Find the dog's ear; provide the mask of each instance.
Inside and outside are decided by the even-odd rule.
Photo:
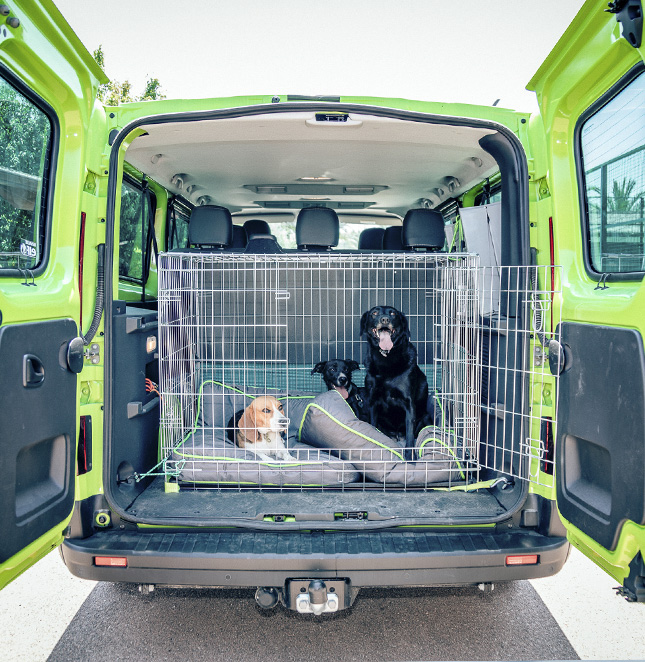
[[[235,443],[236,430],[239,428],[239,422],[244,410],[238,410],[228,421],[226,427],[226,431],[227,437],[231,442]]]
[[[360,368],[359,363],[351,359],[345,359],[345,362],[349,371],[352,372],[359,369]]]
[[[359,335],[362,336],[367,333],[367,325],[369,317],[369,310],[362,315],[360,323],[360,331]]]
[[[312,375],[316,373],[322,373],[324,369],[324,367],[327,362],[325,361],[321,361],[315,365],[311,372]]]
[[[408,320],[403,312],[399,312],[400,318],[401,320],[402,332],[408,336],[409,339],[410,335]]]
[[[244,411],[238,425],[239,429],[246,438],[250,441],[255,442],[259,441],[260,434],[256,427],[255,412],[255,408],[252,402]]]

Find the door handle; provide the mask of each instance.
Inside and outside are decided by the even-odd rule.
[[[41,360],[37,356],[30,354],[25,354],[23,357],[23,387],[28,388],[34,388],[39,386],[44,382],[45,376],[44,366]]]

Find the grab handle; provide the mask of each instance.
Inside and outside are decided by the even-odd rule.
[[[44,381],[45,375],[43,362],[38,357],[32,354],[25,354],[23,357],[23,388],[35,388],[40,386]]]

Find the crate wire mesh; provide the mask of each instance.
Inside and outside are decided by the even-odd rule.
[[[465,473],[456,471],[447,482],[478,481],[486,468],[514,477],[539,480],[544,463],[552,462],[540,434],[540,425],[552,415],[545,392],[550,382],[549,371],[530,360],[531,330],[537,308],[542,322],[552,314],[552,290],[537,290],[537,283],[551,282],[535,268],[510,267],[482,269],[475,255],[434,253],[346,254],[337,253],[261,255],[198,252],[161,254],[159,263],[159,324],[162,457],[166,458],[167,480],[178,474],[177,463],[169,460],[173,449],[197,430],[212,456],[229,431],[228,423],[209,428],[200,417],[201,391],[204,382],[214,382],[250,394],[315,394],[327,390],[320,375],[311,372],[319,361],[352,358],[362,364],[366,342],[358,336],[361,315],[375,305],[390,305],[406,313],[420,366],[434,395],[434,423],[445,437],[454,441],[454,450]],[[363,478],[343,485],[342,489],[402,489]],[[208,485],[220,489],[265,489],[241,480]],[[301,466],[301,481],[279,489],[312,489],[306,462]],[[432,488],[432,461],[426,461],[427,487]],[[363,386],[363,370],[353,373],[353,382]],[[191,459],[195,472],[209,460]],[[353,463],[341,461],[342,471],[354,471]],[[285,401],[286,416],[292,418],[290,400]],[[313,465],[317,451],[309,459]]]

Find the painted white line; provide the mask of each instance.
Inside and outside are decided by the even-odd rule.
[[[25,661],[36,662],[46,661],[52,650],[83,603],[95,586],[96,582],[76,578],[71,575],[64,565],[56,549],[0,592],[0,648],[3,662]]]
[[[645,660],[645,603],[629,603],[612,590],[618,584],[582,554],[574,548],[562,571],[553,577],[535,580],[531,583],[554,617],[581,659],[602,659],[609,660],[630,659]]]

